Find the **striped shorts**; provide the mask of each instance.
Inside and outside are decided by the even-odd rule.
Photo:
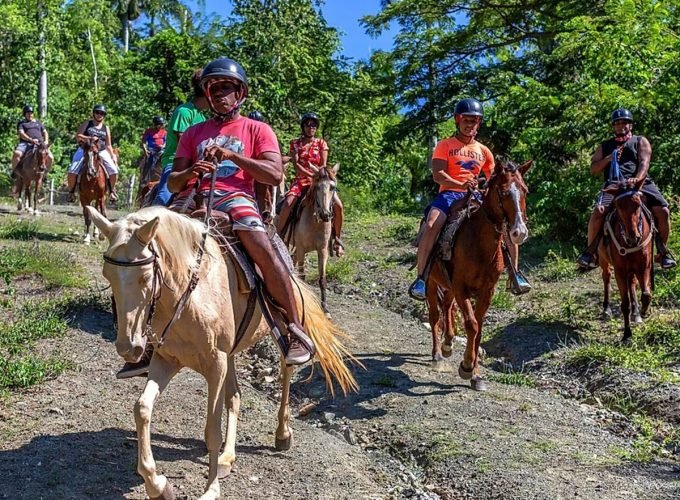
[[[241,192],[227,192],[219,190],[215,190],[212,208],[228,214],[232,221],[234,231],[240,231],[265,232],[265,227],[257,207],[256,201],[250,196]],[[185,213],[190,213],[196,208],[193,199],[193,189],[187,189],[175,198],[170,208]],[[204,200],[207,202],[209,195],[209,191],[203,191]]]

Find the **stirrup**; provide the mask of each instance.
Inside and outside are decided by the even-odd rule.
[[[114,202],[118,201],[118,196],[115,190],[112,190],[109,195],[109,198],[110,202]]]

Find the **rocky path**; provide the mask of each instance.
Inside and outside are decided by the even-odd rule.
[[[366,369],[355,368],[362,390],[357,394],[332,400],[322,392],[323,382],[316,373],[309,384],[301,381],[309,375],[309,368],[301,370],[294,388],[294,406],[309,413],[294,420],[295,440],[290,452],[280,453],[273,449],[276,409],[275,365],[271,365],[265,347],[239,362],[243,396],[237,447],[237,467],[222,483],[223,498],[359,499],[364,498],[497,498],[680,499],[680,470],[674,462],[632,463],[624,459],[632,444],[612,431],[619,424],[617,415],[545,391],[491,383],[488,393],[475,393],[454,373],[463,351],[459,346],[450,361],[435,370],[429,362],[430,337],[420,324],[353,296],[332,294],[329,300],[336,321],[355,338],[354,352]],[[40,347],[78,362],[78,369],[25,393],[15,393],[0,403],[0,497],[11,499],[145,499],[141,478],[136,473],[136,443],[132,407],[143,386],[143,379],[117,381],[114,375],[120,363],[114,349],[109,314],[89,307],[75,317],[69,335],[64,339],[43,342]],[[153,417],[152,442],[159,469],[170,477],[180,498],[196,498],[202,491],[207,471],[207,456],[202,438],[206,409],[206,385],[194,372],[182,371],[160,398]]]

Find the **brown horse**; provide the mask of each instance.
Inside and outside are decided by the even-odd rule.
[[[86,207],[90,205],[94,200],[96,209],[106,217],[106,188],[107,178],[105,169],[99,156],[99,141],[96,136],[80,142],[83,150],[83,158],[79,176],[79,198],[83,211],[85,225],[83,237],[83,241],[86,245],[90,245],[90,235],[91,217],[89,212]],[[104,236],[99,234],[99,229],[95,226],[93,236],[104,240]]]
[[[185,366],[205,376],[208,387],[208,408],[204,435],[208,451],[207,485],[201,499],[214,500],[220,497],[220,479],[230,473],[236,457],[236,434],[239,418],[241,395],[234,358],[266,334],[268,330],[259,306],[248,316],[248,295],[239,291],[237,272],[232,259],[223,257],[218,242],[208,234],[204,224],[160,207],[148,207],[112,223],[90,208],[95,223],[108,238],[110,244],[104,255],[103,274],[110,283],[116,306],[117,329],[116,350],[128,361],[139,361],[148,342],[155,345],[147,382],[134,408],[138,447],[137,470],[144,480],[146,492],[151,498],[174,499],[173,487],[154,461],[151,443],[151,419],[157,399],[174,376]],[[350,355],[342,341],[343,334],[325,316],[310,287],[290,276],[299,309],[304,312],[305,327],[317,347],[316,357],[332,392],[334,380],[344,393],[357,389],[356,381],[343,360]],[[277,450],[288,450],[294,441],[289,401],[290,383],[295,367],[287,365],[281,356],[281,378],[282,390],[274,443]],[[226,411],[226,434],[223,441],[221,431],[223,407]],[[176,311],[186,293],[190,293],[181,311]]]
[[[631,319],[631,312],[636,323],[642,322],[642,317],[648,316],[652,297],[651,287],[652,263],[653,226],[651,215],[644,213],[642,196],[639,190],[628,188],[622,184],[615,184],[607,187],[603,191],[614,195],[614,209],[607,218],[605,224],[605,235],[598,247],[598,254],[604,286],[603,317],[611,316],[609,301],[609,288],[611,277],[610,265],[614,267],[614,272],[621,298],[621,310],[624,322],[624,331],[622,342],[628,343],[632,340]],[[636,281],[640,284],[642,308],[639,308],[636,291]]]
[[[483,322],[494,292],[496,284],[504,268],[501,246],[502,236],[507,233],[514,244],[521,244],[529,237],[526,222],[526,196],[528,190],[522,177],[532,165],[531,161],[517,167],[513,162],[498,162],[490,181],[480,209],[472,214],[457,231],[450,261],[436,261],[428,278],[428,302],[433,339],[433,360],[441,359],[442,349],[439,344],[439,308],[444,315],[445,333],[443,352],[446,357],[451,355],[453,337],[455,333],[453,322],[455,313],[454,298],[462,312],[467,338],[467,342],[463,360],[459,366],[459,375],[466,380],[471,380],[472,389],[481,391],[486,390],[486,383],[480,373],[479,352]]]
[[[321,168],[315,173],[306,195],[302,201],[299,218],[295,225],[293,235],[290,242],[294,249],[294,261],[299,274],[304,277],[305,254],[316,250],[318,260],[319,285],[321,294],[321,303],[324,311],[328,314],[328,309],[326,299],[326,290],[327,286],[326,275],[327,265],[331,249],[332,222],[333,208],[332,204],[336,187],[336,177],[339,167],[339,163],[334,166]]]
[[[141,208],[149,206],[151,201],[148,195],[159,182],[162,172],[161,158],[163,151],[146,153],[146,150],[139,161],[140,176],[139,187],[136,199],[137,206]]]
[[[48,172],[47,166],[49,158],[49,146],[43,143],[34,146],[25,153],[16,170],[15,191],[17,194],[17,210],[20,211],[25,207],[28,212],[39,216],[38,204],[40,191],[44,180]],[[34,185],[32,204],[31,201],[31,185]]]

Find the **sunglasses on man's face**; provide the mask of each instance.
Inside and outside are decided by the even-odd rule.
[[[100,111],[96,111],[92,114],[97,115],[105,116],[105,113],[104,113]]]
[[[222,92],[220,93],[229,93],[238,91],[240,87],[237,83],[226,81],[221,82],[217,82],[209,86],[210,93]]]
[[[318,128],[317,124],[313,122],[308,122],[304,124],[305,129],[306,128]]]

